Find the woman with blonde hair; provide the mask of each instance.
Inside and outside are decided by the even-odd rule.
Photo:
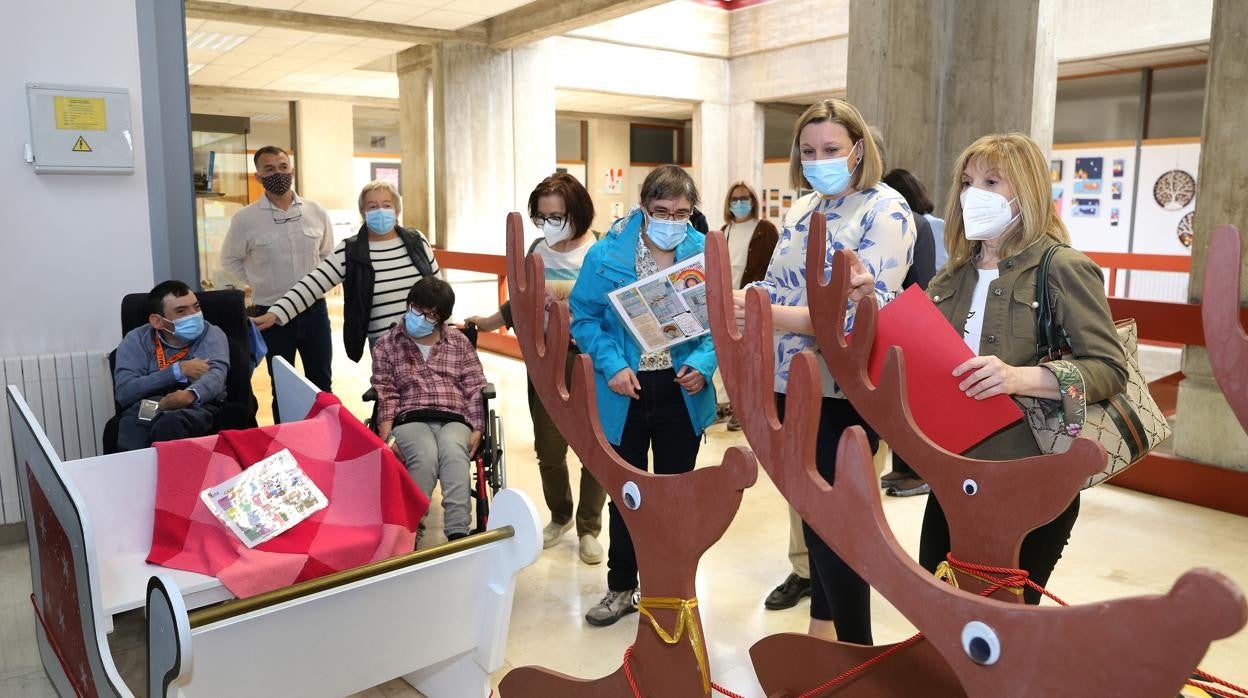
[[[1061,400],[1067,416],[1081,415],[1085,403],[1103,400],[1122,391],[1127,379],[1127,364],[1107,302],[1101,268],[1085,255],[1067,246],[1069,235],[1052,204],[1047,160],[1035,142],[1023,133],[985,135],[969,146],[956,161],[951,175],[960,185],[951,188],[946,209],[945,244],[949,252],[948,263],[931,281],[926,291],[976,356],[953,370],[967,396],[982,400],[1000,394]],[[1078,495],[1067,509],[1053,521],[1027,535],[1020,549],[1020,564],[1041,587],[1048,581],[1079,513]],[[1054,316],[1070,342],[1070,357],[1046,363],[1037,354],[1037,269],[1045,253],[1055,246],[1048,281]],[[966,454],[979,459],[1008,460],[1041,454],[1026,421],[1021,421],[969,449]],[[934,571],[950,550],[947,522],[935,497],[929,494],[920,543],[920,563]],[[1038,603],[1040,594],[1029,588],[1024,591],[1028,603]]]
[[[848,251],[851,263],[852,302],[872,293],[881,305],[897,296],[912,260],[916,229],[904,197],[880,181],[884,169],[876,143],[860,113],[844,100],[826,99],[811,105],[796,121],[790,157],[790,180],[795,189],[813,189],[811,193],[796,200],[783,219],[781,235],[764,279],[757,284],[770,294],[775,330],[777,366],[774,385],[778,411],[783,419],[791,358],[804,349],[817,350],[807,302],[806,275],[807,234],[813,216],[822,216],[826,222],[827,247],[826,272],[836,250]],[[809,550],[811,598],[810,634],[860,644],[872,644],[869,586],[824,543],[805,523],[802,530]],[[853,425],[867,426],[850,403],[841,396],[823,366],[823,396],[816,454],[818,471],[830,484],[834,482],[836,446],[843,431]],[[744,291],[735,295],[738,323],[744,318]],[[852,304],[847,313],[846,331],[852,330],[855,309]],[[873,450],[879,441],[868,428]]]

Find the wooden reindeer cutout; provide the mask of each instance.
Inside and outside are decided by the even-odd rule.
[[[757,464],[750,450],[738,446],[727,450],[722,466],[698,469],[681,475],[656,475],[633,468],[618,456],[603,434],[596,407],[593,368],[590,358],[581,354],[575,361],[571,386],[565,384],[565,370],[569,341],[569,314],[566,302],[551,305],[548,326],[543,334],[544,298],[543,263],[538,255],[524,255],[522,220],[518,213],[510,213],[507,222],[509,288],[515,328],[530,376],[541,401],[576,454],[616,502],[634,541],[643,594],[644,611],[630,659],[632,675],[645,695],[694,696],[710,694],[710,672],[696,599],[695,578],[699,557],[722,536],[738,510],[744,489],[755,483]],[[499,686],[506,698],[577,696],[632,696],[626,665],[616,671],[598,680],[582,680],[537,667],[521,667],[510,672]]]
[[[1202,317],[1206,345],[1216,381],[1242,427],[1248,431],[1248,337],[1240,322],[1241,245],[1239,231],[1232,225],[1222,225],[1214,228],[1207,257],[1202,304]]]
[[[708,302],[721,370],[747,437],[778,488],[812,528],[851,566],[925,634],[922,640],[873,650],[792,634],[765,638],[750,651],[767,695],[797,695],[885,650],[892,654],[833,685],[827,691],[856,696],[923,695],[1068,695],[1175,696],[1212,640],[1231,635],[1248,621],[1248,604],[1236,586],[1218,573],[1200,569],[1182,576],[1168,594],[1060,608],[1040,608],[973,595],[934,578],[900,548],[885,520],[865,435],[858,427],[847,431],[838,449],[836,486],[828,486],[814,467],[814,447],[821,388],[816,354],[804,351],[792,360],[784,423],[777,418],[771,389],[773,336],[769,299],[761,289],[749,289],[744,333],[735,328],[727,272],[727,247],[720,234],[708,239]],[[1023,535],[1057,515],[1105,458],[1100,445],[1079,440],[1068,454],[992,464],[944,453],[917,430],[906,406],[903,357],[897,348],[889,351],[879,389],[866,378],[866,360],[874,333],[874,299],[859,302],[853,345],[844,341],[842,330],[849,263],[838,253],[830,289],[822,288],[826,239],[822,218],[812,219],[807,270],[812,319],[831,373],[862,414],[949,502],[945,506],[955,553],[970,561],[1013,567]]]

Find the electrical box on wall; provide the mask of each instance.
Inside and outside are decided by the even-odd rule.
[[[31,141],[26,148],[26,160],[33,164],[36,174],[134,174],[134,159],[129,89],[31,83],[26,84]]]

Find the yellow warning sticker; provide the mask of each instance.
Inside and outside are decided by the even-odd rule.
[[[107,123],[105,99],[99,98],[56,96],[54,100],[54,111],[57,129],[68,130],[107,130]]]
[[[79,136],[72,148],[72,152],[93,152],[92,149],[82,136]]]

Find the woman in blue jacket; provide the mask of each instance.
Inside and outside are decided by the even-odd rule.
[[[580,350],[592,358],[595,369],[597,406],[605,436],[621,456],[637,469],[648,470],[649,452],[653,448],[655,474],[678,474],[693,470],[703,431],[715,420],[716,398],[708,380],[717,367],[710,334],[656,352],[644,353],[608,299],[608,293],[703,252],[705,239],[688,222],[699,197],[690,174],[675,165],[664,165],[651,172],[642,184],[640,206],[613,224],[609,232],[587,252],[582,270],[570,296],[571,332]],[[609,625],[637,609],[638,570],[632,541],[611,495],[609,510],[608,592],[586,615],[587,622],[599,626]]]

